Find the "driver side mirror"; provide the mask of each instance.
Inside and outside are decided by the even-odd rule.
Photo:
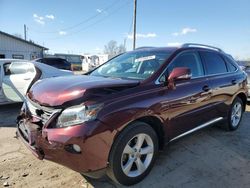
[[[185,67],[176,67],[178,68],[174,68],[170,74],[167,80],[168,80],[168,88],[173,89],[175,89],[175,82],[178,80],[187,80],[191,79],[192,73],[191,75],[191,70],[189,68]]]

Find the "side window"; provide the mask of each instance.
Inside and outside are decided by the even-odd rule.
[[[63,60],[63,64],[67,66],[70,66],[70,63],[65,60]]]
[[[224,55],[227,64],[228,70],[229,72],[233,72],[237,70],[237,66],[236,68],[234,60],[229,57],[225,56]]]
[[[53,66],[57,66],[60,62],[59,61],[61,60],[54,58],[50,58],[52,59],[47,59],[46,61],[48,65]]]
[[[30,73],[34,73],[35,71],[33,66],[31,65],[33,64],[28,63],[17,62],[10,64],[10,65],[8,69],[9,71],[9,75],[22,74]]]
[[[212,52],[203,51],[202,50],[201,55],[205,63],[206,70],[208,75],[215,74],[225,73],[227,72],[227,68],[225,63],[221,56],[219,54]]]
[[[174,68],[179,67],[186,67],[190,69],[191,70],[192,78],[194,78],[199,77],[204,75],[204,71],[203,66],[199,55],[197,52],[191,51],[193,52],[185,52],[177,57],[170,65],[168,69],[168,74],[170,74]]]
[[[6,63],[3,65],[4,75],[6,76],[11,74],[9,67],[11,63]]]
[[[24,55],[18,54],[13,54],[12,57],[14,59],[24,59]]]

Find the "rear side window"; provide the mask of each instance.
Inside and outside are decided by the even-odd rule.
[[[237,70],[237,66],[236,68],[234,60],[230,57],[224,56],[227,63],[228,70],[229,72],[233,72]]]
[[[64,60],[63,61],[64,65],[69,66],[71,65],[68,61]]]
[[[198,53],[193,51],[189,52],[185,52],[178,56],[170,65],[168,69],[168,73],[170,74],[174,68],[179,67],[186,67],[190,69],[192,74],[192,78],[194,78],[199,77],[204,75],[203,65],[202,65],[200,57]]]
[[[201,55],[205,63],[206,70],[208,75],[214,74],[218,74],[225,73],[227,72],[227,68],[225,63],[221,56],[219,54],[212,52],[207,52],[203,51],[202,50]]]
[[[57,65],[58,63],[58,59],[51,59],[47,58],[49,59],[44,59],[44,63],[50,65]]]

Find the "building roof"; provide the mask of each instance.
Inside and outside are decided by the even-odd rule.
[[[7,33],[0,31],[0,34],[7,36],[20,41],[31,45],[35,46],[39,48],[41,48],[45,50],[49,50],[49,49],[43,46],[37,44],[33,42],[25,40],[21,38],[17,37],[13,35],[11,35]]]

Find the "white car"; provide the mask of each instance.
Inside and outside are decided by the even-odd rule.
[[[64,70],[61,70],[45,64],[37,62],[33,62],[24,60],[10,59],[0,59],[0,104],[5,104],[17,102],[22,102],[27,91],[36,81],[46,78],[62,76],[73,75],[73,72]]]

